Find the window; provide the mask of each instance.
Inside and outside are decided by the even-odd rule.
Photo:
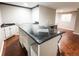
[[[61,21],[64,22],[70,22],[71,20],[72,14],[62,14],[61,17]]]

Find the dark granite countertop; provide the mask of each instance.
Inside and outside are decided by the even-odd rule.
[[[21,29],[34,40],[37,44],[41,44],[51,39],[52,38],[53,38],[59,35],[62,35],[64,32],[57,31],[56,33],[50,33],[46,31],[45,32],[45,28],[43,31],[37,31],[40,29],[38,25],[35,25],[31,24],[29,25],[19,26],[20,30]],[[38,29],[37,30],[37,28],[38,28]]]
[[[6,23],[8,24],[3,24],[2,23],[1,28],[11,26],[16,24],[14,23]]]

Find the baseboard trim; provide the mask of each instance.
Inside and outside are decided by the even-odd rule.
[[[0,54],[1,57],[2,55],[4,43],[4,40],[2,43]]]
[[[74,31],[74,29],[65,28],[61,27],[57,27],[60,28],[68,30]]]

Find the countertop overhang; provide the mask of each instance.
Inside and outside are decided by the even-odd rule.
[[[23,28],[23,26],[21,27],[21,26],[18,27],[26,33],[29,36],[38,44],[41,44],[49,40],[52,38],[56,37],[56,36],[61,35],[62,36],[63,33],[65,33],[65,32],[60,32],[59,30],[57,33],[54,33],[50,35],[48,32],[46,36],[46,33],[43,32],[37,36],[34,35],[33,33],[30,32],[28,32],[26,28]],[[41,35],[41,34],[44,34],[44,35]],[[25,27],[25,26],[24,26]],[[41,36],[40,35],[41,35]],[[42,37],[41,37],[42,36]]]

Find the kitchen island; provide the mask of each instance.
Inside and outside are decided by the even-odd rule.
[[[29,57],[30,56],[56,56],[57,54],[58,47],[58,43],[62,36],[62,35],[64,32],[57,31],[56,33],[51,33],[47,30],[49,29],[40,29],[39,25],[31,24],[24,24],[20,26],[19,25],[20,37],[20,42],[23,48],[24,47],[27,49]],[[41,30],[41,31],[40,32],[40,30]]]

